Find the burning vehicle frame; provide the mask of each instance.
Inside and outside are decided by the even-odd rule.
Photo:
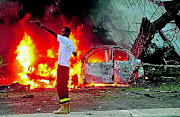
[[[141,64],[141,60],[136,58],[130,51],[124,48],[112,45],[105,45],[103,46],[98,46],[91,48],[91,49],[84,57],[82,72],[82,77],[84,84],[86,84],[90,86],[95,85],[101,84],[108,85],[108,84],[112,86],[112,84],[118,85],[126,85],[128,86],[129,81],[131,81],[136,78],[143,76],[144,72],[144,71]]]

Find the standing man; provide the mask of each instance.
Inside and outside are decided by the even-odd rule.
[[[77,56],[76,51],[74,44],[74,42],[68,38],[71,32],[70,28],[66,27],[63,28],[60,34],[60,35],[50,29],[46,27],[37,20],[38,21],[31,21],[34,23],[38,25],[56,37],[58,42],[59,42],[59,52],[58,61],[57,78],[57,90],[60,101],[60,103],[61,107],[57,110],[53,111],[54,114],[65,114],[70,113],[70,98],[68,96],[68,88],[69,72],[69,66],[70,68],[69,62],[72,52],[74,56]]]

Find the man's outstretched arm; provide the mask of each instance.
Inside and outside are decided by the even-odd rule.
[[[39,23],[41,22],[37,20],[38,21],[31,21],[31,23],[34,23],[38,25],[47,31],[52,34],[57,38],[57,33],[43,25],[44,24]]]

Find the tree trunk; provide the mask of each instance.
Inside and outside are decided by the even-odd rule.
[[[131,50],[137,58],[141,59],[148,46],[156,32],[157,32],[164,27],[165,27],[166,24],[173,20],[175,20],[175,24],[176,22],[178,27],[179,27],[179,22],[180,16],[177,15],[180,9],[180,1],[178,0],[174,0],[174,1],[166,3],[165,4],[165,5],[167,12],[163,14],[160,18],[155,21],[151,23],[149,21],[147,18],[143,18],[142,21],[142,23],[140,29],[140,33],[139,33]]]

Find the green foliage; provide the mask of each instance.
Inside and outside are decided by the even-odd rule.
[[[156,90],[169,91],[180,91],[180,84],[173,83],[171,84],[165,84],[158,87],[151,88],[151,90]]]
[[[1,56],[0,57],[0,66],[2,64],[3,60]]]
[[[152,91],[153,90],[168,91],[180,91],[180,84],[178,83],[174,83],[170,82],[172,83],[166,84],[168,83],[156,86],[154,85],[153,87],[153,84],[150,88],[150,85],[148,88],[146,87],[147,88],[143,87],[130,87],[126,89],[128,90],[132,90],[130,91],[137,90],[148,90]]]

